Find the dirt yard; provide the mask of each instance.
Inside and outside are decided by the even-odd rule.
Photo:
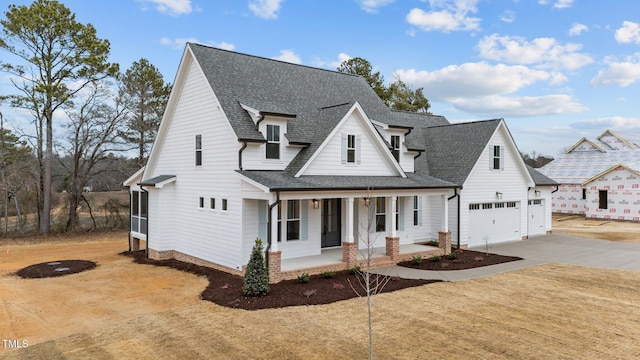
[[[640,242],[640,223],[624,221],[617,221],[597,219],[590,219],[583,216],[560,214],[554,214],[552,226],[554,232],[564,233],[576,236],[601,239],[614,241],[629,242]]]
[[[125,231],[80,238],[60,239],[34,244],[1,245],[0,253],[0,340],[28,340],[28,348],[19,350],[0,347],[0,358],[92,359],[113,358],[156,359],[265,358],[300,359],[367,358],[366,307],[361,298],[324,305],[253,311],[230,309],[199,300],[199,294],[206,286],[206,279],[167,268],[136,264],[117,253],[127,249]],[[482,278],[452,283],[438,283],[381,295],[374,304],[375,358],[393,359],[436,358],[459,359],[484,358],[588,358],[627,359],[640,352],[640,294],[637,290],[640,272],[608,270],[553,264]],[[82,273],[47,279],[21,279],[10,274],[22,267],[40,262],[78,258],[97,262],[99,267]]]

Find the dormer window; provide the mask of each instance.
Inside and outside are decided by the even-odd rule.
[[[266,125],[267,134],[266,155],[266,159],[280,159],[280,125]]]
[[[399,162],[400,156],[400,136],[398,135],[392,135],[391,137],[391,141],[392,153],[395,159]]]

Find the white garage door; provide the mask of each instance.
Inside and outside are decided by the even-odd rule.
[[[544,200],[540,199],[535,200],[529,200],[528,211],[528,235],[531,236],[538,235],[542,235],[546,233],[545,228],[545,207]]]
[[[497,202],[495,203],[478,203],[469,205],[469,245],[470,247],[507,241],[520,240],[520,202]]]

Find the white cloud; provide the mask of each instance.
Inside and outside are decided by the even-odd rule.
[[[286,49],[284,50],[280,50],[280,55],[275,57],[272,57],[272,59],[283,61],[296,64],[301,64],[302,62],[299,56],[296,54],[291,50]]]
[[[400,69],[395,72],[403,81],[414,86],[423,87],[429,91],[428,95],[436,100],[449,101],[460,98],[474,98],[493,95],[513,93],[527,86],[546,81],[558,81],[554,74],[541,70],[534,70],[522,65],[512,66],[502,64],[490,65],[484,62],[477,63],[465,63],[461,65],[453,65],[431,72],[412,69],[406,70]]]
[[[564,45],[559,44],[555,38],[537,38],[530,42],[521,37],[515,36],[501,36],[494,34],[480,40],[477,46],[480,52],[480,56],[486,59],[498,61],[503,61],[512,64],[536,65],[541,68],[565,69],[574,70],[593,62],[591,57],[578,51],[582,49],[582,45],[571,43]]]
[[[600,70],[596,76],[590,81],[591,85],[617,85],[621,87],[626,87],[636,82],[640,81],[640,53],[636,53],[634,56],[630,56],[622,61],[616,61],[610,58],[606,59],[608,66],[605,70]]]
[[[196,38],[191,37],[187,38],[179,38],[171,39],[164,37],[159,40],[162,45],[173,47],[172,48],[180,50],[184,49],[186,43],[188,42],[192,43],[196,43],[208,45],[222,49],[227,50],[235,50],[235,45],[233,44],[222,41],[223,42],[208,41],[204,42],[200,41]]]
[[[509,97],[496,95],[472,99],[459,99],[452,101],[455,107],[463,111],[475,114],[496,117],[523,117],[547,115],[554,115],[586,111],[588,109],[569,95],[563,94],[553,94],[551,95],[537,96]]]
[[[344,61],[350,60],[353,57],[343,52],[338,54],[337,59],[338,60],[333,61],[329,61],[318,58],[316,58],[312,61],[312,65],[316,67],[319,67],[330,68],[334,70],[340,66]]]
[[[406,17],[406,21],[410,24],[424,31],[441,31],[447,33],[453,31],[473,31],[480,30],[480,18],[467,16],[471,13],[476,13],[477,9],[476,5],[478,0],[430,0],[431,11],[427,11],[417,8],[412,9]]]
[[[574,23],[570,29],[569,31],[569,35],[572,36],[577,36],[581,34],[582,32],[587,31],[589,30],[587,26],[583,24],[578,23]]]
[[[139,2],[146,3],[150,3],[154,5],[156,10],[162,13],[164,13],[175,16],[192,13],[193,9],[191,5],[191,0],[138,0]]]
[[[382,7],[390,4],[394,2],[396,0],[356,0],[356,2],[360,4],[361,9],[369,13],[376,13],[380,7]]]
[[[502,22],[509,23],[513,23],[515,20],[515,14],[513,11],[507,10],[506,9],[499,17],[499,18]]]
[[[562,9],[571,7],[574,1],[575,0],[557,0],[552,7]],[[545,5],[549,4],[549,0],[540,0],[537,2],[541,5]]]
[[[248,6],[251,11],[257,16],[266,19],[277,19],[277,13],[281,7],[281,3],[285,0],[251,0]]]
[[[632,43],[640,44],[640,24],[633,22],[628,21],[624,21],[622,27],[616,30],[615,34],[615,38],[618,43]]]
[[[616,116],[607,117],[592,119],[578,121],[570,124],[571,127],[575,129],[597,129],[602,132],[602,129],[610,129],[614,131],[618,130],[623,132],[631,130],[634,131],[640,130],[640,118],[635,118]]]

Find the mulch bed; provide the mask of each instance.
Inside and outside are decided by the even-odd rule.
[[[439,259],[435,258],[430,258],[422,259],[422,264],[416,264],[411,261],[406,261],[397,264],[400,266],[423,270],[434,270],[438,271],[457,270],[462,270],[509,262],[513,261],[522,260],[522,258],[475,251],[458,249],[452,252],[458,255],[455,259],[448,256],[441,256]]]
[[[15,274],[20,277],[27,279],[57,277],[81,272],[95,268],[97,265],[95,262],[83,260],[59,260],[31,265],[19,270]]]
[[[135,263],[169,267],[194,274],[207,277],[210,283],[201,295],[201,299],[209,301],[225,307],[253,310],[293,306],[326,304],[357,297],[353,287],[363,293],[359,284],[357,276],[346,270],[337,272],[333,278],[326,279],[321,275],[311,275],[309,283],[300,283],[296,280],[286,280],[279,283],[270,285],[270,293],[262,297],[246,297],[242,295],[243,280],[241,276],[230,274],[211,268],[175,260],[158,260],[146,259],[144,251],[123,252],[122,255],[133,257]],[[440,280],[427,280],[405,279],[394,277],[383,288],[383,293],[436,282]]]

